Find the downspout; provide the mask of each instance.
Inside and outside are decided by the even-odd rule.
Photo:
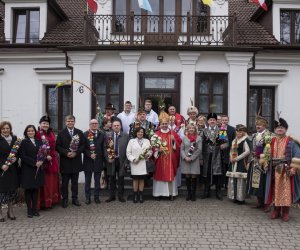
[[[256,57],[255,57],[257,52],[255,50],[252,58],[252,67],[251,67],[247,69],[247,127],[249,128],[248,120],[249,114],[249,105],[250,89],[250,73],[255,70],[256,64]],[[251,131],[250,131],[251,133],[253,132]]]
[[[65,60],[66,68],[67,68],[71,70],[71,79],[72,81],[74,77],[72,76],[74,75],[73,71],[74,71],[72,66],[69,65],[69,59],[66,51],[64,51],[65,56]],[[73,84],[71,84],[71,91],[72,95],[71,102],[71,114],[73,114]]]

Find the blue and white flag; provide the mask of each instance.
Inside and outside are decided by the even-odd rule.
[[[148,0],[138,0],[139,6],[139,7],[148,11],[152,12],[152,9],[150,4]]]

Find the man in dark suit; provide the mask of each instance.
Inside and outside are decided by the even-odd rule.
[[[226,115],[222,115],[221,118],[221,126],[227,131],[228,143],[228,147],[224,149],[223,149],[222,153],[223,167],[223,186],[227,189],[228,177],[226,177],[226,173],[228,170],[229,163],[230,157],[230,152],[231,146],[236,134],[235,129],[235,128],[229,125],[229,117]]]
[[[91,202],[91,181],[93,173],[94,175],[94,181],[95,185],[94,192],[94,199],[95,203],[99,204],[100,202],[99,196],[100,192],[100,178],[101,172],[103,168],[104,157],[103,148],[104,138],[104,134],[98,130],[98,122],[96,119],[92,119],[89,124],[90,128],[88,131],[84,132],[85,142],[85,149],[84,154],[83,165],[85,176],[85,194],[86,200],[85,202],[88,206]]]
[[[72,114],[65,117],[66,128],[61,131],[57,136],[56,149],[60,155],[60,170],[62,178],[62,197],[63,195],[62,205],[65,209],[68,205],[68,190],[69,180],[71,180],[72,200],[72,204],[76,206],[80,206],[81,205],[78,200],[78,182],[79,172],[83,170],[81,154],[84,152],[85,146],[85,141],[84,136],[82,131],[74,127],[75,125],[75,118]]]
[[[124,181],[125,169],[128,164],[128,160],[126,156],[126,151],[127,145],[129,141],[129,136],[121,131],[121,123],[115,119],[112,124],[112,132],[106,135],[104,145],[104,152],[107,163],[107,175],[109,176],[110,190],[110,195],[106,202],[110,202],[115,200],[116,182],[118,182],[118,198],[120,202],[125,202],[124,195]]]

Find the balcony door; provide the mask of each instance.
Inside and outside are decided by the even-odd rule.
[[[158,102],[162,97],[166,106],[166,112],[169,106],[174,106],[179,113],[180,109],[180,73],[140,73],[140,95],[141,101],[140,99],[141,105],[147,99],[151,99],[153,104],[153,110],[159,113],[158,106]]]

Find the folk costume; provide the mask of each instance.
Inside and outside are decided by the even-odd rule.
[[[153,196],[156,197],[164,196],[172,198],[178,195],[178,191],[176,181],[176,172],[178,165],[180,148],[181,140],[179,136],[174,132],[167,128],[167,130],[161,129],[154,134],[161,138],[162,144],[159,148],[154,148],[155,166],[155,170],[153,176]],[[160,123],[169,123],[169,117],[166,112],[161,112],[160,117]],[[160,148],[161,152],[158,152]]]
[[[60,192],[59,169],[58,157],[57,153],[55,149],[56,141],[55,135],[50,127],[46,132],[40,128],[37,132],[36,138],[42,141],[42,143],[46,143],[49,147],[48,156],[49,154],[52,158],[50,161],[46,160],[44,164],[45,168],[44,169],[44,185],[40,188],[38,205],[36,206],[39,208],[52,208],[52,206],[60,202],[61,196]],[[43,116],[38,123],[44,122],[48,122],[50,125],[50,120],[49,116]]]
[[[210,197],[210,188],[213,183],[216,187],[216,198],[222,201],[221,189],[223,172],[222,165],[222,151],[220,147],[223,144],[227,145],[226,138],[223,141],[219,136],[219,129],[217,125],[214,127],[209,126],[203,130],[203,145],[202,149],[203,153],[203,176],[205,180],[205,188],[204,193],[202,197],[204,199]],[[213,118],[217,121],[217,115],[214,113],[210,113],[207,118],[207,120]]]
[[[261,153],[262,154],[270,155],[270,145],[272,137],[272,133],[267,129],[266,129],[260,133],[258,132],[253,135],[252,140],[252,156],[250,157],[248,173],[247,178],[247,194],[257,196],[257,203],[256,208],[263,208],[265,205],[265,198],[266,180],[267,176],[265,171],[262,165],[259,161]],[[260,123],[265,125],[266,128],[268,125],[268,121],[264,118],[260,116],[257,116],[256,123]],[[267,210],[267,206],[265,209]]]
[[[134,136],[134,133],[136,128],[141,127],[145,129],[146,134],[146,138],[148,139],[152,138],[151,137],[154,133],[155,126],[150,122],[146,120],[142,122],[143,121],[136,120],[136,121],[131,124],[130,123],[129,136],[131,140]]]
[[[267,204],[274,204],[274,209],[271,216],[272,219],[277,219],[281,214],[283,221],[289,221],[289,211],[291,204],[292,204],[300,200],[300,178],[299,173],[297,174],[294,161],[298,161],[298,166],[299,168],[300,156],[300,146],[290,137],[285,135],[283,136],[276,136],[272,138],[271,147],[271,159],[268,166],[268,176],[270,176],[270,183],[267,183]],[[280,126],[285,127],[283,128],[288,129],[288,124],[283,118],[279,118],[279,121],[275,121],[275,129]]]
[[[228,198],[242,205],[245,202],[246,194],[247,166],[247,158],[250,154],[250,142],[248,138],[247,132],[247,128],[243,125],[237,125],[236,131],[241,131],[245,133],[244,137],[238,138],[237,137],[233,140],[230,152],[230,159],[234,159],[237,160],[233,163],[230,163],[226,175],[228,178]]]

